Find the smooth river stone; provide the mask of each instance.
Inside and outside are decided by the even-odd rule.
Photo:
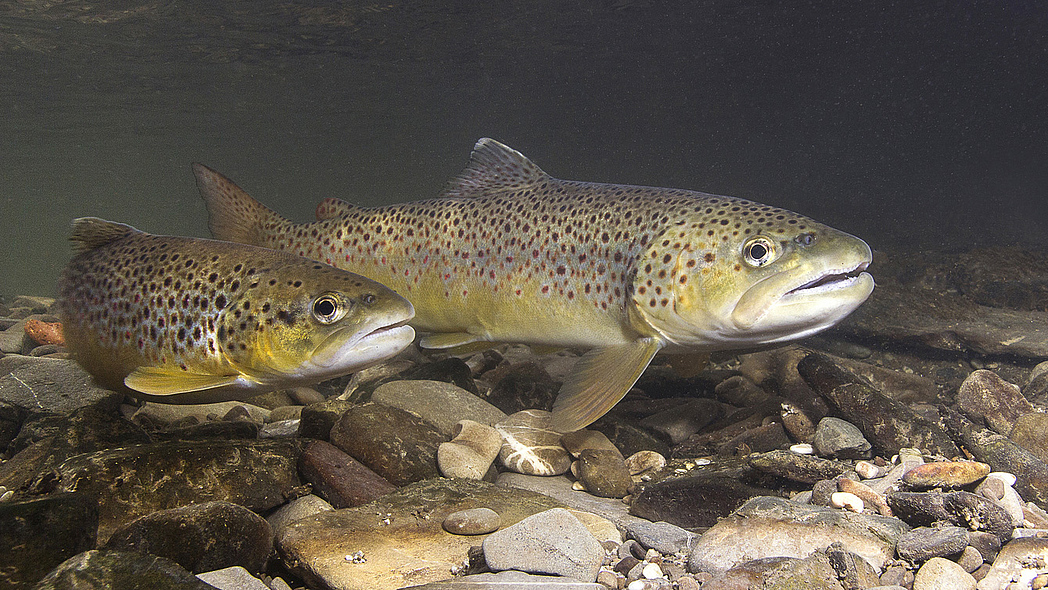
[[[568,452],[559,442],[562,435],[551,429],[551,413],[543,410],[524,410],[511,415],[495,425],[496,430],[501,434],[504,440],[498,458],[504,466],[513,471],[528,475],[541,475],[546,476],[563,474],[570,468],[571,458]]]
[[[940,487],[945,488],[960,488],[981,480],[989,474],[991,469],[988,464],[975,461],[945,461],[924,464],[916,467],[905,473],[902,481],[914,489],[924,489]]]
[[[443,520],[442,525],[443,529],[451,534],[462,535],[479,535],[486,534],[496,531],[501,523],[500,515],[490,508],[481,507],[458,511],[450,514]]]
[[[502,446],[502,436],[491,426],[470,420],[462,420],[456,424],[452,432],[453,440],[438,445],[437,462],[441,473],[446,477],[460,477],[468,479],[483,479],[491,467]]]

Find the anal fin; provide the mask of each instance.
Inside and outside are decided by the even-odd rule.
[[[641,338],[629,344],[591,350],[578,361],[572,375],[565,381],[553,406],[552,428],[559,432],[570,432],[587,426],[602,416],[621,400],[641,375],[656,354],[664,345],[662,341],[654,338]]]
[[[237,374],[229,375],[222,375],[194,373],[160,367],[144,366],[137,368],[124,379],[124,384],[131,389],[150,395],[162,396],[175,395],[218,388],[234,384],[241,376]]]

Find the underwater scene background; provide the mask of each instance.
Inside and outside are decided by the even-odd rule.
[[[299,221],[309,220],[319,199],[332,196],[369,206],[432,197],[464,167],[475,140],[487,135],[518,149],[555,177],[583,180],[676,187],[737,196],[797,211],[863,238],[877,249],[963,250],[977,245],[1018,244],[1044,248],[1048,235],[1048,6],[1032,1],[851,2],[845,3],[700,1],[466,2],[233,2],[134,0],[101,3],[32,0],[0,3],[0,295],[54,294],[57,275],[70,256],[66,238],[71,218],[89,215],[125,222],[152,233],[207,236],[206,212],[194,185],[189,163],[197,160],[220,171],[281,213]]]

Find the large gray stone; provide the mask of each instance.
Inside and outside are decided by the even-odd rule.
[[[505,418],[506,414],[480,397],[450,383],[440,381],[408,380],[386,382],[373,391],[371,401],[407,411],[434,425],[444,436],[451,437],[455,424],[461,420],[468,419],[490,426]]]
[[[523,588],[538,590],[544,589],[561,590],[607,590],[606,586],[596,583],[588,583],[560,576],[536,575],[510,570],[496,573],[484,573],[458,577],[405,588],[404,590],[518,590]]]
[[[488,536],[483,543],[484,557],[490,569],[497,571],[513,569],[530,573],[560,575],[586,582],[595,581],[604,556],[604,551],[598,540],[567,510],[556,508],[533,515]]]
[[[32,411],[67,413],[84,406],[91,405],[104,398],[123,395],[95,386],[90,375],[72,360],[11,355],[0,359],[0,399]]]

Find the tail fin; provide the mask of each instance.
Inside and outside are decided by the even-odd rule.
[[[205,202],[209,213],[209,227],[215,239],[266,247],[276,247],[269,243],[269,235],[266,230],[289,223],[286,219],[253,198],[228,178],[200,163],[193,163],[193,169],[201,196]]]
[[[95,217],[84,217],[75,219],[72,224],[70,239],[73,244],[74,251],[79,254],[105,245],[132,234],[141,233],[137,229],[125,224],[105,220]]]

